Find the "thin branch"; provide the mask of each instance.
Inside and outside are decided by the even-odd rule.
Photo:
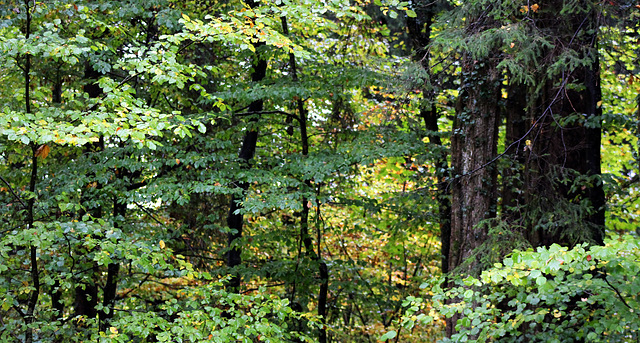
[[[249,112],[233,113],[234,116],[245,116],[259,114],[282,114],[295,120],[300,121],[300,118],[297,116],[284,111],[278,110],[273,110],[269,111],[257,111]]]
[[[619,290],[608,281],[606,271],[604,273],[605,275],[604,280],[610,288],[614,290],[618,297],[627,308],[628,308],[633,312],[635,311],[626,301],[624,297],[622,295]]]
[[[109,93],[113,93],[113,91],[120,89],[125,84],[131,80],[138,77],[140,75],[147,72],[146,70],[143,70],[130,75],[129,75],[122,80],[117,86],[113,88],[111,92],[103,92],[95,104],[83,112],[91,112],[98,108],[98,107],[106,97]],[[176,55],[180,54],[182,52],[192,45],[199,42],[201,42],[197,40],[191,41],[182,47],[177,50]],[[204,39],[200,40],[204,42]]]
[[[279,283],[263,286],[262,287],[270,288],[271,287],[276,287],[286,285],[286,282],[281,282],[283,283]],[[260,288],[251,288],[253,289],[248,289],[242,292],[242,294],[248,294],[248,293],[260,290]]]
[[[13,188],[1,175],[0,178],[7,186],[12,195],[20,202],[24,209],[26,209],[28,208],[26,204],[23,201],[15,192],[13,189]]]
[[[552,111],[551,107],[556,103],[561,95],[564,91],[568,82],[569,75],[567,76],[560,87],[554,98],[550,103],[542,114],[535,121],[524,135],[510,144],[503,152],[499,154],[489,161],[474,169],[470,171],[454,177],[449,181],[447,181],[447,188],[455,181],[462,178],[473,174],[485,168],[494,163],[501,158],[507,154],[511,149],[513,147],[517,145],[519,147],[522,141],[529,136],[529,135],[546,116],[553,112]]]

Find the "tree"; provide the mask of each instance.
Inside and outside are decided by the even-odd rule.
[[[486,226],[478,224],[497,215],[496,164],[501,91],[504,78],[501,69],[505,68],[511,72],[506,104],[515,107],[506,108],[509,140],[506,151],[524,150],[531,152],[525,158],[526,166],[506,181],[513,183],[513,178],[519,178],[528,190],[530,197],[519,198],[507,189],[507,205],[517,203],[522,205],[520,212],[545,208],[548,214],[552,212],[550,206],[544,207],[532,202],[544,199],[575,201],[589,199],[591,209],[579,209],[579,218],[571,218],[579,226],[582,218],[600,228],[578,240],[591,240],[601,242],[602,235],[598,233],[604,223],[602,208],[604,199],[599,176],[599,153],[594,153],[600,145],[599,112],[597,104],[600,100],[594,30],[597,26],[595,10],[590,3],[580,7],[566,7],[559,3],[533,7],[503,6],[478,2],[459,7],[456,11],[464,13],[465,25],[460,30],[467,32],[462,43],[468,49],[461,56],[461,88],[452,142],[453,164],[457,181],[453,182],[452,243],[450,271],[457,267],[487,240]],[[532,223],[524,230],[532,245],[549,244],[569,235],[568,228],[557,230],[540,228],[541,222]],[[526,108],[530,112],[533,125],[523,128],[524,118],[514,116],[515,112],[523,115]],[[571,177],[583,182],[585,177],[593,181],[577,185],[561,176],[573,173]],[[559,187],[559,197],[549,194],[541,199],[537,195],[544,189],[554,194]],[[529,33],[537,33],[533,43],[522,42],[518,39],[530,39]],[[587,194],[569,190],[577,187],[588,189]],[[558,23],[555,14],[560,11],[566,14]],[[502,33],[500,27],[507,27],[514,32]],[[513,15],[518,13],[525,18],[514,20]],[[544,68],[534,67],[542,59]],[[526,105],[514,99],[527,99]],[[546,186],[542,185],[542,179],[548,180]],[[535,234],[546,238],[534,239]],[[576,107],[583,103],[586,108]],[[578,120],[576,114],[585,118]],[[484,10],[486,4],[490,11]]]
[[[386,294],[407,292],[394,282],[406,282],[408,273],[419,274],[428,263],[416,265],[413,272],[399,259],[379,274],[373,261],[354,282],[354,269],[387,253],[402,257],[404,252],[378,244],[388,236],[366,242],[374,253],[362,256],[333,239],[343,231],[337,222],[371,204],[376,217],[344,227],[362,237],[375,231],[370,224],[383,217],[392,226],[401,220],[382,204],[395,196],[394,191],[373,202],[364,201],[370,196],[354,189],[363,176],[360,168],[379,168],[373,163],[417,150],[418,136],[406,129],[404,142],[379,148],[381,127],[390,140],[398,129],[378,120],[362,125],[353,108],[361,112],[379,105],[376,99],[366,104],[361,95],[383,75],[386,66],[364,67],[374,55],[383,59],[387,44],[379,41],[381,28],[357,4],[302,2],[248,4],[233,1],[224,3],[131,1],[125,6],[111,1],[69,2],[17,3],[3,11],[0,76],[9,87],[0,90],[3,102],[1,159],[3,183],[1,219],[6,230],[1,243],[3,337],[7,340],[81,340],[110,339],[164,340],[168,333],[202,338],[211,327],[195,324],[201,321],[239,325],[250,308],[265,310],[254,318],[269,320],[275,330],[296,325],[292,333],[247,331],[225,332],[223,337],[275,337],[279,339],[358,335],[371,329],[351,330],[348,325],[373,326],[378,333],[398,313],[400,297],[387,298]],[[345,329],[335,334],[324,327],[344,320]],[[367,40],[350,36],[360,23]],[[35,260],[25,260],[24,252],[36,250]],[[238,155],[236,141],[248,142]],[[238,294],[222,290],[222,284],[230,285]],[[344,299],[352,299],[350,310],[344,310]],[[259,290],[275,299],[253,296]],[[236,278],[217,280],[229,272]],[[374,298],[362,296],[364,289],[374,294]],[[395,243],[403,240],[404,234],[394,236]],[[349,104],[352,98],[364,104]],[[415,256],[426,254],[422,247]],[[27,14],[34,15],[27,26]]]
[[[0,341],[269,341],[373,342],[381,336],[399,341],[433,341],[443,336],[444,326],[435,311],[449,315],[451,337],[495,338],[505,321],[522,319],[502,336],[525,333],[531,338],[548,336],[544,325],[569,333],[592,333],[571,329],[576,317],[611,320],[604,309],[635,309],[634,261],[612,255],[610,246],[636,258],[633,239],[598,248],[581,242],[601,242],[605,191],[608,232],[634,229],[635,193],[637,106],[636,24],[622,8],[588,2],[536,4],[482,1],[461,2],[332,0],[192,1],[0,1],[0,265]],[[396,323],[420,320],[435,321],[417,330],[389,331]],[[566,321],[536,314],[557,305]],[[618,297],[613,307],[597,305],[605,295]],[[404,304],[423,312],[401,319]],[[592,326],[594,332],[619,329],[614,325]],[[425,302],[421,285],[433,293]],[[525,249],[542,244],[537,254]]]
[[[601,173],[601,144],[602,102],[600,80],[600,62],[596,43],[602,15],[596,3],[591,2],[555,3],[526,5],[478,1],[465,3],[441,17],[442,21],[454,24],[443,31],[431,47],[449,51],[460,67],[460,89],[456,119],[452,134],[452,165],[454,172],[452,186],[452,234],[450,242],[449,287],[472,286],[473,282],[455,281],[457,277],[474,276],[519,246],[550,246],[556,242],[570,247],[580,243],[603,244],[605,198]],[[455,311],[448,313],[447,333],[450,338],[470,317]],[[501,111],[505,119],[506,143],[500,143],[498,132]],[[457,296],[445,297],[450,309],[461,303],[462,291]],[[496,174],[500,167],[503,185],[500,205]],[[483,301],[464,295],[472,309]],[[458,333],[475,339],[479,331],[475,329]],[[504,144],[503,152],[498,155],[497,150],[499,144]],[[501,298],[503,302],[494,306],[506,306],[507,299]],[[510,157],[511,161],[501,162],[500,157]]]

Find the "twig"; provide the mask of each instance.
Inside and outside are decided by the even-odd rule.
[[[622,295],[616,287],[615,287],[608,281],[606,271],[604,273],[605,275],[604,280],[610,288],[614,290],[614,291],[625,306],[634,312],[636,311],[626,302],[626,301]]]
[[[22,200],[15,192],[13,189],[13,188],[1,175],[0,178],[7,186],[12,195],[20,202],[23,207],[23,208],[27,209],[27,206]]]

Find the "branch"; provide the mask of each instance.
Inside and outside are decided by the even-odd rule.
[[[633,313],[634,311],[634,309],[627,303],[625,299],[616,287],[615,287],[608,281],[606,271],[604,273],[605,275],[604,280],[610,288],[614,290],[614,291],[625,306],[631,310]]]
[[[281,286],[287,284],[284,282],[280,283],[276,283],[276,284],[261,286],[264,287],[268,288],[271,287],[276,287]],[[254,291],[258,291],[260,289],[258,288],[251,288],[253,289],[248,289],[242,292],[242,294],[247,294]]]
[[[13,189],[13,188],[1,175],[0,178],[7,186],[12,195],[20,202],[24,209],[25,209],[29,208],[27,206],[22,200],[15,192]]]
[[[299,123],[300,119],[298,116],[297,116],[284,111],[277,110],[274,110],[270,111],[257,111],[249,112],[233,113],[234,116],[245,116],[257,114],[282,114],[288,117],[297,120]]]
[[[538,123],[542,121],[551,111],[551,106],[557,102],[559,97],[563,93],[566,88],[568,81],[569,76],[568,75],[564,78],[563,82],[555,96],[543,113],[540,115],[523,136],[516,140],[507,147],[506,147],[504,151],[489,161],[474,169],[470,171],[454,177],[449,181],[447,183],[447,188],[456,180],[461,178],[467,176],[471,175],[481,170],[494,163],[501,158],[507,154],[511,149],[513,147],[517,145],[519,147],[522,141],[529,136],[530,133],[536,128]]]
[[[137,72],[124,78],[110,93],[121,88],[126,83],[142,74],[148,72],[144,69],[143,71]],[[95,110],[99,106],[109,93],[110,92],[103,92],[98,99],[98,101],[84,112],[91,112]],[[190,42],[177,50],[176,56],[192,45],[201,41],[190,41]],[[204,39],[201,40],[204,41]]]

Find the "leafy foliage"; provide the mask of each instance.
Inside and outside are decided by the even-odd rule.
[[[543,60],[554,44],[533,22],[550,9],[511,2],[471,1],[465,2],[330,0],[205,1],[143,0],[113,1],[0,1],[0,329],[0,341],[120,342],[185,341],[262,341],[281,342],[318,341],[373,342],[379,337],[401,341],[432,341],[442,337],[443,322],[434,311],[461,311],[481,321],[487,337],[523,328],[526,313],[531,337],[544,333],[543,326],[577,332],[619,334],[608,311],[637,306],[633,261],[613,254],[614,248],[637,255],[637,241],[611,242],[613,248],[576,247],[593,258],[588,264],[578,263],[580,253],[557,247],[537,253],[521,251],[517,262],[487,271],[489,279],[468,279],[446,295],[436,286],[421,302],[419,285],[441,276],[441,228],[449,183],[448,154],[457,100],[461,95],[461,48],[479,58],[497,58],[501,72],[537,92],[539,80],[554,79],[556,71],[584,65],[586,60],[563,49],[554,61]],[[605,140],[603,150],[611,232],[635,230],[636,203],[637,123],[633,97],[637,95],[637,24],[607,6],[620,25],[611,25],[601,44]],[[568,226],[579,229],[591,210],[589,203],[550,198],[530,203],[527,220],[545,228]],[[495,211],[502,215],[483,224],[492,232],[485,261],[497,261],[517,246],[527,223],[501,219],[521,207],[501,204]],[[579,188],[602,181],[596,177],[575,179],[565,170],[553,185]],[[414,312],[404,323],[423,322],[430,326],[388,332],[401,318],[403,302]],[[563,321],[576,315],[607,319],[582,331]],[[465,33],[464,22],[485,12],[506,26],[490,21],[480,28]],[[237,156],[249,133],[256,133],[256,151],[248,160]],[[556,269],[532,265],[545,257],[562,256],[567,262]],[[510,299],[528,302],[523,308],[481,296],[492,290]],[[582,306],[572,305],[564,299],[580,295],[566,284],[591,292]],[[230,213],[244,217],[241,238],[228,223]],[[241,248],[241,265],[231,266],[227,259],[235,248]],[[551,310],[542,320],[527,311],[533,305]],[[497,304],[498,312],[484,312],[471,305],[481,303]],[[518,271],[520,283],[490,277]],[[523,169],[523,163],[500,163],[500,171]],[[559,123],[591,126],[577,115]],[[618,303],[598,307],[604,296],[618,295]],[[518,327],[499,326],[502,318],[520,320]],[[453,298],[472,301],[452,307],[441,302]],[[536,269],[548,280],[539,286],[531,276]],[[241,287],[228,287],[230,275],[238,275]],[[564,311],[559,319],[553,318],[552,306]],[[256,77],[259,63],[265,64],[264,77]],[[562,16],[582,12],[577,4]],[[528,294],[547,297],[533,304]],[[476,73],[472,79],[483,83],[484,76]],[[629,318],[627,334],[636,330]],[[249,110],[258,101],[262,111]]]
[[[402,325],[410,330],[416,323],[429,324],[440,315],[449,316],[459,312],[462,316],[457,323],[458,333],[451,337],[452,341],[486,342],[535,341],[562,342],[581,340],[592,342],[617,342],[637,339],[639,334],[638,319],[640,286],[639,273],[640,242],[633,235],[608,240],[605,246],[594,246],[580,245],[570,249],[556,245],[523,251],[516,250],[500,263],[482,273],[480,277],[455,278],[455,286],[449,289],[443,289],[442,279],[436,284],[422,284],[434,294],[432,308],[426,308],[422,298],[408,297],[404,304],[408,309]]]

